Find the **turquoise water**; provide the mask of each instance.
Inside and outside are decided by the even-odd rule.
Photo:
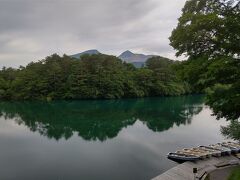
[[[90,180],[100,179],[109,180],[115,180],[150,179],[162,173],[177,164],[166,158],[166,154],[170,151],[174,151],[180,148],[189,147],[194,145],[214,143],[225,140],[220,131],[220,127],[229,124],[223,119],[217,121],[208,107],[204,105],[202,96],[188,96],[184,97],[156,98],[104,101],[64,101],[48,103],[44,102],[0,102],[0,180],[66,180],[73,180],[77,179]]]

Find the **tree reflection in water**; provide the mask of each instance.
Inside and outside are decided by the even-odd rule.
[[[97,101],[65,101],[46,103],[48,102],[0,102],[0,115],[6,119],[14,119],[19,125],[24,124],[33,132],[39,132],[41,135],[58,140],[62,138],[68,139],[76,132],[81,137],[86,140],[93,141],[97,140],[104,141],[116,137],[123,128],[133,125],[137,120],[141,121],[150,129],[155,132],[159,132],[170,129],[175,124],[178,126],[182,124],[190,124],[193,116],[201,112],[203,107],[202,100],[202,96],[187,96],[183,97],[155,98],[121,100]]]

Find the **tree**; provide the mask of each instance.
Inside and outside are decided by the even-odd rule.
[[[31,62],[25,67],[21,67],[17,70],[4,68],[0,73],[0,99],[25,100],[44,100],[69,99],[110,99],[136,97],[175,95],[184,94],[185,91],[179,91],[174,84],[176,82],[180,84],[181,82],[172,78],[172,72],[169,64],[170,60],[164,60],[167,62],[157,62],[158,66],[154,70],[147,68],[138,69],[133,66],[121,61],[118,57],[100,54],[96,55],[83,55],[80,60],[65,55],[61,57],[57,53],[37,62]]]
[[[240,130],[239,132],[240,126],[240,122],[236,120],[232,121],[228,126],[225,126],[221,127],[221,133],[228,138],[235,139],[233,140],[238,140],[239,142],[240,138]]]
[[[186,3],[182,11],[182,15],[179,19],[179,22],[177,28],[173,30],[172,34],[170,38],[170,43],[172,47],[177,50],[177,56],[185,54],[191,57],[199,57],[205,56],[209,57],[224,56],[235,57],[239,57],[240,53],[240,4],[239,0],[190,0],[186,2]]]
[[[146,67],[152,70],[161,69],[168,69],[170,65],[171,65],[175,62],[169,59],[158,56],[155,57],[153,57],[147,60],[146,63]]]
[[[225,117],[228,119],[238,119],[240,116],[239,110],[240,84],[240,38],[240,4],[239,0],[188,0],[182,10],[183,14],[179,19],[178,27],[174,29],[170,38],[171,44],[177,51],[177,56],[184,54],[189,57],[187,64],[184,68],[188,70],[185,72],[180,69],[180,74],[194,86],[201,91],[207,88],[207,104],[213,108],[214,114],[218,116],[218,118]]]

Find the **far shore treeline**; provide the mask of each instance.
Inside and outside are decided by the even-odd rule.
[[[182,81],[175,71],[175,67],[179,63],[160,57],[156,57],[149,59],[146,63],[146,67],[138,69],[131,64],[126,63],[114,56],[100,54],[96,55],[83,55],[79,60],[66,55],[62,56],[54,54],[42,60],[37,62],[32,62],[25,67],[21,67],[17,69],[9,68],[3,68],[0,72],[0,98],[7,100],[44,100],[75,99],[108,99],[127,98],[138,97],[161,96],[176,96],[192,92],[188,84]]]

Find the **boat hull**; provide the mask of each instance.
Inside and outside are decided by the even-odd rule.
[[[194,161],[200,160],[200,158],[196,156],[187,156],[184,154],[172,153],[170,153],[167,155],[168,159],[178,162]]]

